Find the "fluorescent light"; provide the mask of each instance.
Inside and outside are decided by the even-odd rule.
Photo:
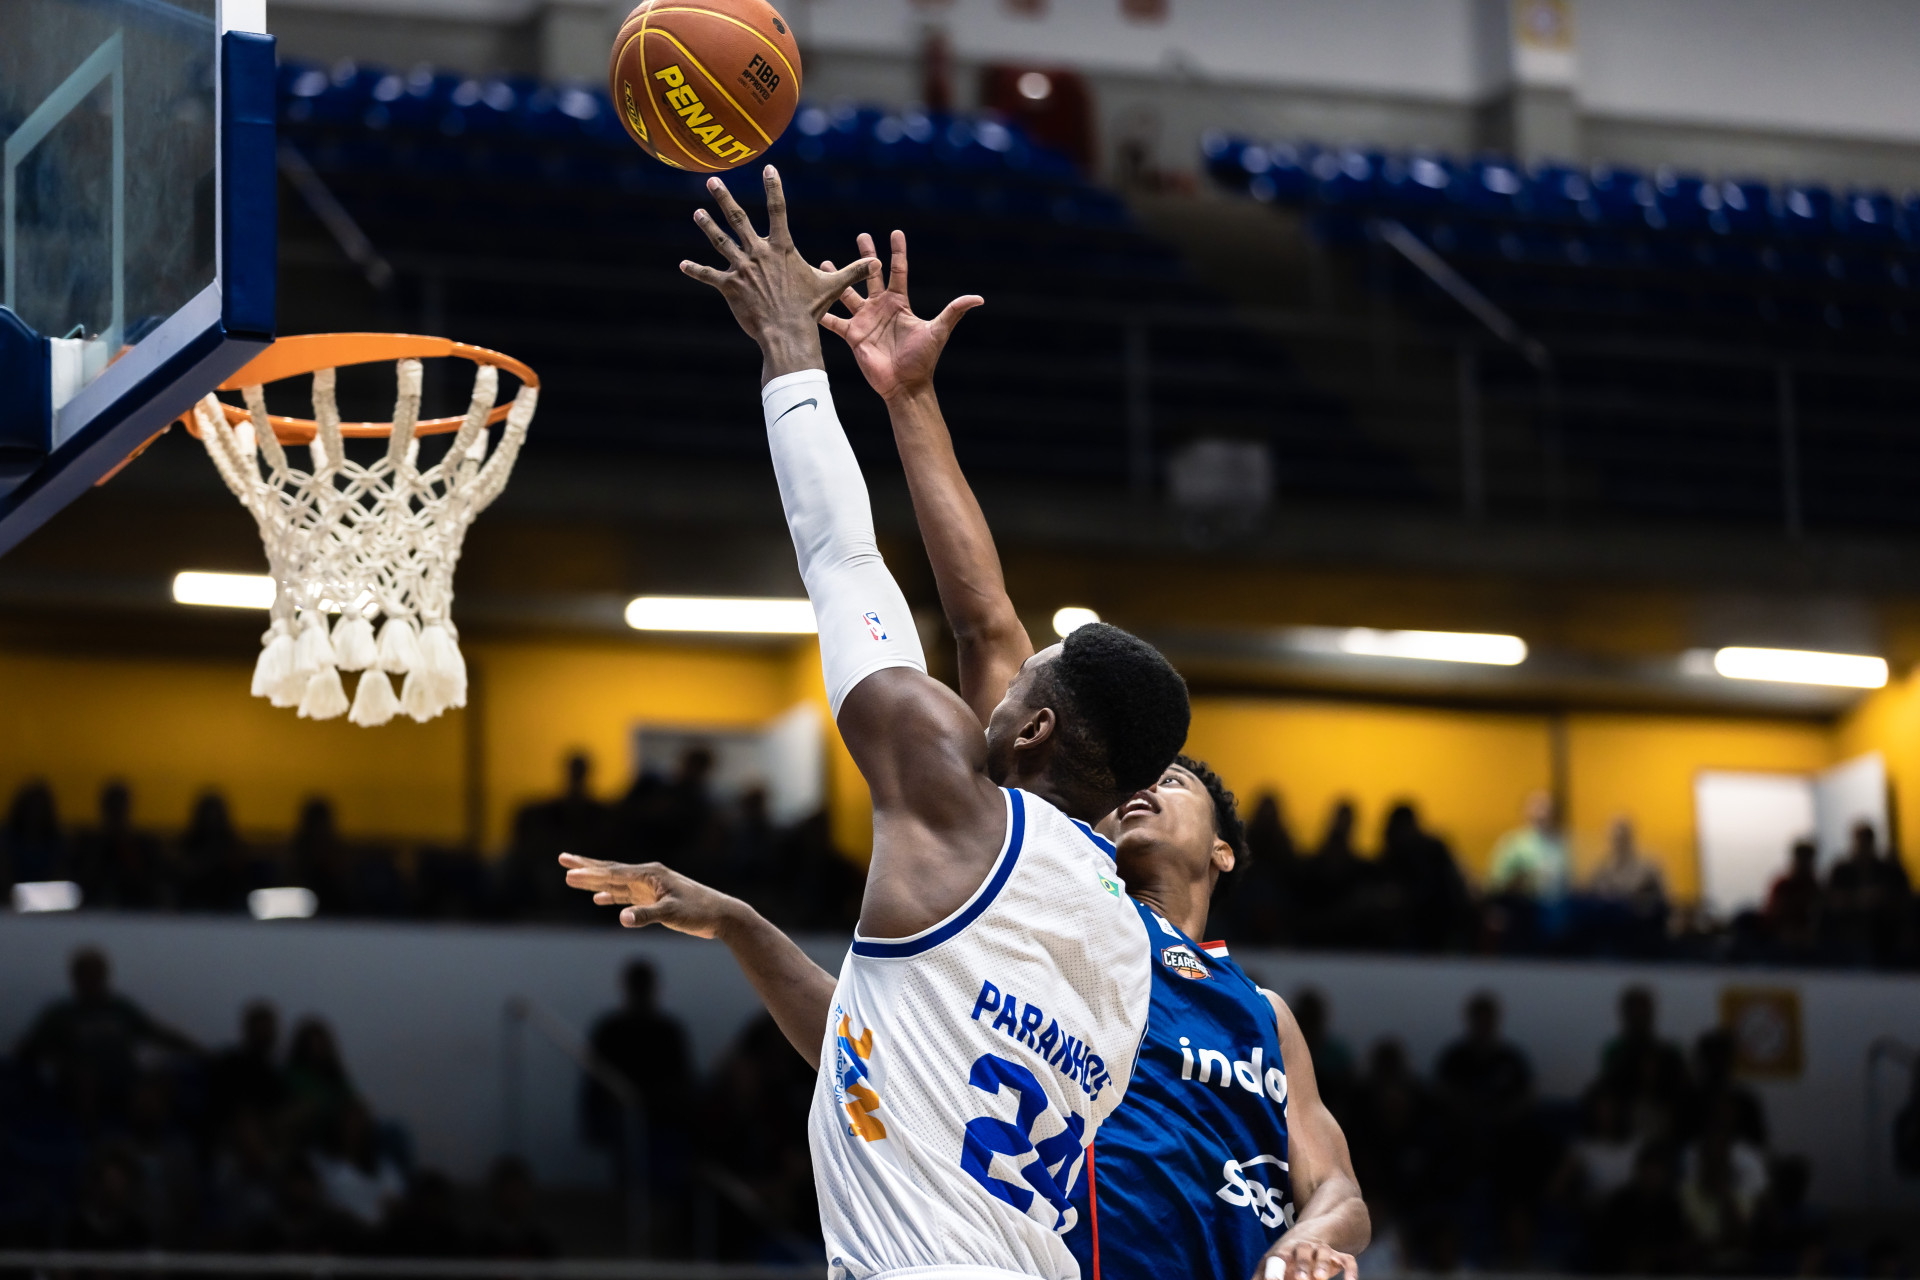
[[[1864,688],[1881,688],[1888,682],[1888,665],[1884,659],[1874,656],[1749,647],[1728,647],[1719,649],[1713,659],[1714,669],[1726,678]]]
[[[44,882],[19,882],[12,885],[12,909],[19,914],[73,911],[81,905],[83,896],[79,884],[69,881],[48,881]]]
[[[312,917],[317,911],[317,897],[312,890],[302,887],[273,887],[254,890],[249,893],[247,898],[249,912],[255,920],[300,919]]]
[[[1101,620],[1097,612],[1089,608],[1077,606],[1065,606],[1056,611],[1052,619],[1052,625],[1057,635],[1063,638],[1078,628]]]
[[[1339,642],[1340,651],[1356,655],[1510,666],[1524,662],[1528,652],[1525,642],[1516,636],[1498,634],[1352,628],[1343,633]]]
[[[173,598],[180,604],[237,608],[270,609],[274,603],[277,589],[273,578],[267,575],[257,575],[188,571],[176,574],[173,580]]]
[[[806,599],[643,596],[631,600],[624,611],[627,624],[635,630],[689,632],[814,635],[817,630],[812,604]]]

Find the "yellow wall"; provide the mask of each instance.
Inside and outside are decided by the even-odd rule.
[[[1343,796],[1356,802],[1359,847],[1373,850],[1388,806],[1404,797],[1418,802],[1426,824],[1453,844],[1470,870],[1479,871],[1496,836],[1513,826],[1526,793],[1550,784],[1551,766],[1547,723],[1540,716],[1381,707],[1310,700],[1196,699],[1188,750],[1214,767],[1249,809],[1260,790],[1277,789],[1296,842],[1307,850],[1318,844],[1331,805]]]
[[[243,829],[284,834],[307,795],[331,795],[348,833],[453,843],[466,837],[472,796],[481,797],[486,847],[499,849],[518,806],[554,792],[565,754],[580,748],[596,759],[595,790],[610,799],[626,785],[634,725],[749,726],[764,723],[805,699],[826,710],[813,644],[760,647],[693,646],[609,639],[594,641],[477,641],[471,645],[472,707],[423,726],[404,721],[370,732],[339,721],[316,724],[247,696],[248,662],[0,653],[0,801],[28,777],[48,777],[67,822],[90,820],[102,781],[121,776],[133,784],[138,821],[163,830],[180,827],[198,790],[216,784],[228,794]],[[1524,795],[1553,781],[1553,729],[1545,715],[1382,706],[1296,698],[1199,698],[1188,749],[1209,760],[1249,803],[1262,789],[1278,789],[1297,842],[1312,847],[1335,800],[1350,796],[1358,805],[1360,847],[1374,849],[1387,806],[1408,797],[1477,874],[1498,834],[1515,825]],[[1799,721],[1585,713],[1567,717],[1564,728],[1570,828],[1580,869],[1591,867],[1614,815],[1628,814],[1682,897],[1697,890],[1692,807],[1693,775],[1703,768],[1810,771],[1876,748],[1886,753],[1900,813],[1920,813],[1920,683],[1910,678],[1873,695],[1834,727]],[[866,789],[837,735],[830,728],[827,787],[836,844],[863,858],[871,845]]]
[[[237,824],[251,830],[289,831],[301,800],[318,792],[334,796],[344,829],[415,839],[455,839],[461,831],[463,782],[459,712],[422,726],[405,720],[378,731],[360,730],[342,720],[315,724],[248,696],[252,663],[50,656],[0,652],[0,802],[27,778],[44,777],[52,784],[63,820],[92,822],[102,782],[118,776],[133,785],[136,820],[162,829],[183,827],[194,796],[215,782],[228,794]]]
[[[1584,879],[1604,852],[1607,829],[1617,815],[1632,818],[1640,848],[1662,864],[1671,892],[1686,900],[1697,896],[1699,886],[1693,800],[1694,774],[1706,769],[1811,773],[1836,761],[1833,731],[1819,724],[1702,717],[1582,714],[1567,718],[1567,819],[1578,879]],[[1783,836],[1782,865],[1787,861]]]
[[[1913,823],[1920,822],[1920,668],[1872,694],[1840,722],[1836,734],[1839,760],[1851,758],[1872,750],[1880,750],[1885,757],[1897,828],[1904,834],[1900,844],[1910,875],[1920,878],[1920,831]]]

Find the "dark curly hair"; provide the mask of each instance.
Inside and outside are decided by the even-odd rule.
[[[1061,653],[1042,670],[1032,695],[1035,705],[1053,706],[1058,716],[1063,747],[1061,762],[1079,785],[1124,795],[1152,785],[1185,742],[1191,716],[1187,687],[1181,676],[1153,646],[1123,630],[1102,622],[1078,626],[1064,640]]]
[[[1238,813],[1235,795],[1208,765],[1195,758],[1180,753],[1173,762],[1190,773],[1202,783],[1212,800],[1215,834],[1233,849],[1235,856],[1234,868],[1218,876],[1213,891],[1213,901],[1225,900],[1250,864],[1251,856],[1246,837],[1244,822]]]

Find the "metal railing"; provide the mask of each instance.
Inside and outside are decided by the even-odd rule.
[[[627,1247],[635,1256],[650,1253],[653,1244],[650,1124],[644,1099],[626,1076],[594,1051],[590,1044],[566,1021],[536,1001],[516,995],[503,1005],[504,1072],[502,1134],[505,1150],[519,1153],[525,1150],[526,1034],[531,1028],[616,1100],[623,1113],[621,1187]],[[693,1198],[695,1252],[701,1260],[711,1260],[718,1251],[718,1205],[723,1201],[802,1266],[819,1257],[819,1246],[787,1229],[749,1184],[716,1164],[703,1162],[693,1166],[690,1190]]]
[[[627,1244],[633,1254],[646,1254],[651,1244],[650,1146],[646,1103],[627,1076],[605,1060],[565,1021],[529,997],[515,996],[503,1008],[504,1071],[503,1092],[503,1140],[507,1151],[522,1152],[525,1148],[525,1042],[527,1029],[532,1028],[617,1101],[623,1114],[621,1184]]]

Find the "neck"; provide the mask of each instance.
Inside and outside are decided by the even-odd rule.
[[[1181,879],[1162,879],[1148,870],[1140,873],[1137,879],[1129,879],[1127,887],[1130,896],[1154,910],[1196,941],[1205,941],[1202,935],[1206,927],[1210,898],[1210,887],[1207,883]]]
[[[1063,786],[1045,767],[1028,769],[1023,761],[1017,757],[1000,784],[1006,787],[1022,789],[1046,801],[1069,816],[1091,825],[1097,823],[1113,809],[1117,801],[1110,794],[1089,795],[1082,789]]]

